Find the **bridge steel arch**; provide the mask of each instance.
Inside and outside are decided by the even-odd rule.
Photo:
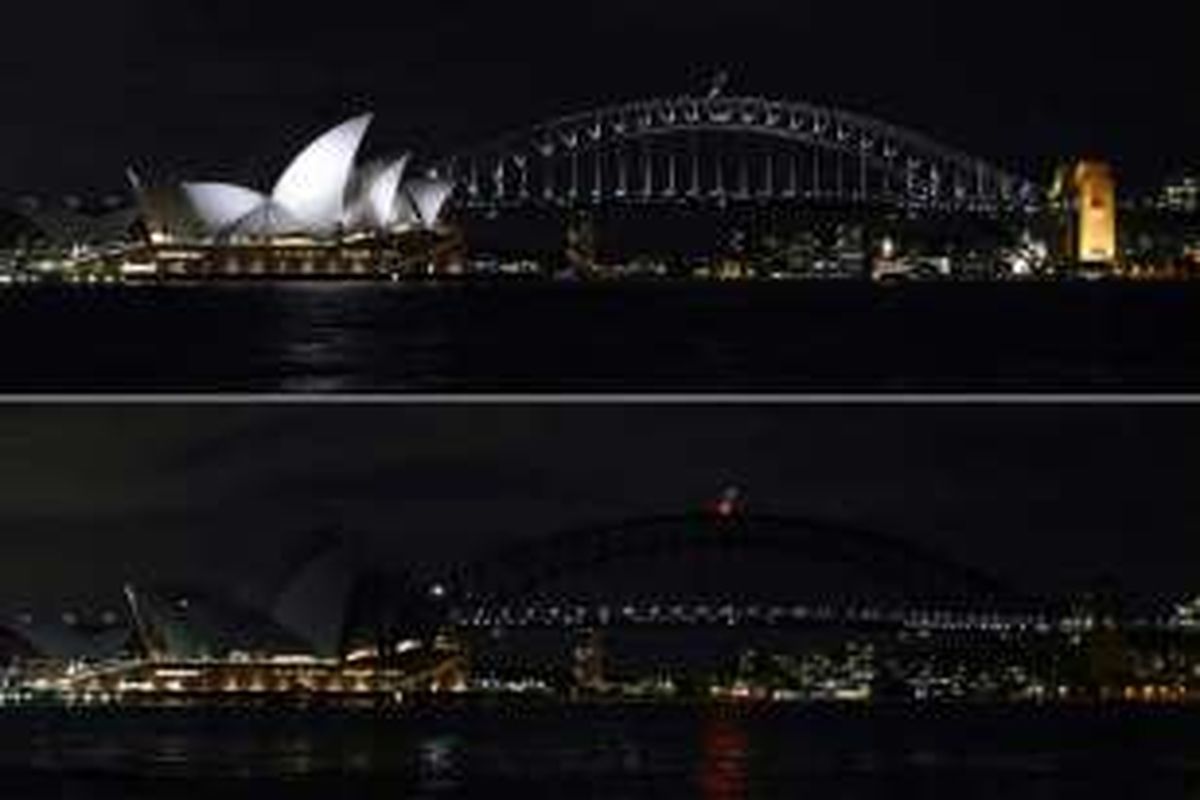
[[[568,529],[503,548],[465,567],[452,579],[454,598],[469,603],[500,604],[528,599],[555,582],[628,560],[669,556],[701,551],[756,553],[810,565],[840,565],[849,567],[872,583],[915,601],[1020,603],[1021,598],[1004,583],[978,569],[958,563],[935,552],[895,536],[806,517],[769,514],[736,514],[728,516],[698,512],[633,518],[608,524]]]
[[[799,102],[750,97],[682,97],[625,103],[550,120],[447,159],[434,167],[433,172],[454,182],[459,207],[490,210],[535,205],[573,208],[607,204],[672,202],[718,203],[755,200],[866,204],[903,209],[979,213],[1034,212],[1039,196],[1034,184],[913,131],[856,113]],[[721,141],[733,146],[723,151]]]

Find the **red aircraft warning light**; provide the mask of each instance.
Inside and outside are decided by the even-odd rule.
[[[710,510],[716,515],[723,518],[729,518],[743,511],[744,501],[740,489],[734,485],[724,489],[716,500],[710,504]]]

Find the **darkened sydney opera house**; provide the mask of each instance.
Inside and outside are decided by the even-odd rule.
[[[85,619],[69,613],[60,617],[25,614],[0,622],[0,664],[19,664],[24,691],[76,700],[102,697],[149,698],[200,696],[242,697],[270,693],[376,698],[401,692],[450,690],[462,684],[465,663],[456,642],[441,634],[429,612],[427,598],[401,577],[362,570],[346,545],[325,541],[290,566],[266,599],[255,601],[195,587],[125,585],[126,612],[108,612],[108,619]],[[6,681],[0,670],[0,690]]]

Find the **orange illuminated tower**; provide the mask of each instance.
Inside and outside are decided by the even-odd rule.
[[[594,221],[590,215],[581,213],[575,216],[570,222],[567,229],[567,241],[566,256],[567,264],[574,270],[581,274],[587,274],[595,271],[597,264],[596,229]]]
[[[1115,182],[1109,165],[1096,161],[1080,161],[1070,167],[1059,169],[1051,197],[1066,212],[1065,227],[1065,250],[1070,259],[1083,265],[1111,265],[1117,261],[1117,222]]]
[[[577,645],[574,651],[574,674],[576,690],[590,692],[602,691],[606,684],[604,676],[604,650],[600,632],[594,629],[589,629],[583,632],[581,641]]]
[[[1109,165],[1098,162],[1083,161],[1076,165],[1074,175],[1078,206],[1078,242],[1077,259],[1084,263],[1115,263],[1117,255],[1116,232],[1116,203],[1115,184]]]

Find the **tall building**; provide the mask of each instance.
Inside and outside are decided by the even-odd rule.
[[[1079,231],[1077,259],[1082,262],[1113,263],[1116,259],[1117,253],[1116,236],[1116,200],[1115,183],[1110,169],[1106,164],[1095,162],[1081,162],[1075,168],[1075,183],[1078,196],[1078,207]]]
[[[587,692],[602,691],[605,685],[604,666],[604,649],[600,632],[594,629],[584,631],[574,650],[573,676],[577,690]]]
[[[585,212],[574,216],[568,226],[566,234],[566,261],[570,268],[581,274],[590,273],[596,269],[597,263],[596,227],[593,218]]]
[[[1117,219],[1115,182],[1109,165],[1096,161],[1080,161],[1072,166],[1060,168],[1050,198],[1058,204],[1064,215],[1063,236],[1064,254],[1072,261],[1085,265],[1113,264],[1117,259]]]

